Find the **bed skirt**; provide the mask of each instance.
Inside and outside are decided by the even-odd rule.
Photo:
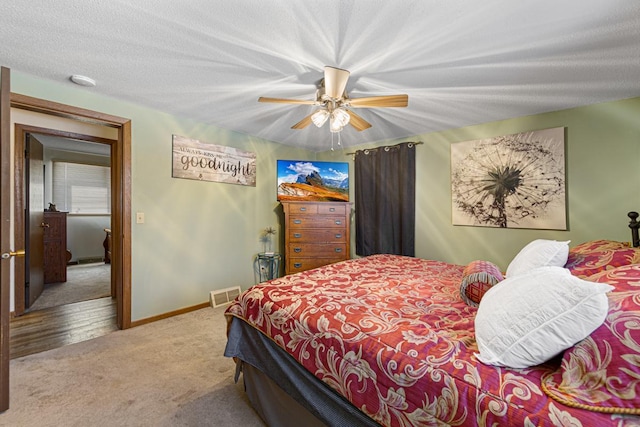
[[[268,425],[279,426],[288,421],[296,425],[343,427],[350,426],[378,426],[380,425],[353,406],[345,399],[319,380],[300,365],[287,353],[261,333],[240,319],[233,318],[229,330],[225,356],[237,358],[238,371],[242,370],[247,394],[254,408]],[[298,401],[297,408],[290,403]],[[239,372],[235,376],[238,381]]]

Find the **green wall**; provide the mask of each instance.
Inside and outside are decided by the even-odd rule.
[[[130,118],[132,124],[132,320],[143,319],[207,301],[209,291],[234,286],[246,288],[254,283],[253,258],[262,248],[259,238],[262,230],[269,226],[279,228],[279,241],[283,235],[276,214],[275,164],[277,159],[308,159],[349,161],[353,172],[352,157],[345,154],[355,150],[411,140],[425,142],[417,148],[416,256],[463,264],[475,259],[491,260],[504,268],[521,247],[535,238],[566,239],[574,243],[597,238],[630,240],[626,212],[640,209],[639,191],[640,97],[478,125],[340,150],[315,153],[225,130],[95,94],[68,84],[46,81],[12,71],[12,91],[23,94]],[[566,127],[568,231],[531,230],[457,226],[451,225],[450,143],[561,126]],[[171,178],[171,138],[173,134],[257,152],[257,186],[251,187]],[[145,212],[145,224],[135,224],[135,212]]]
[[[345,152],[408,141],[421,141],[425,144],[417,146],[416,227],[416,256],[462,264],[478,259],[491,260],[504,269],[516,253],[528,242],[537,238],[569,240],[574,244],[593,239],[605,238],[626,241],[630,240],[627,212],[633,210],[640,211],[640,97],[488,123],[440,132],[424,134],[413,137],[380,142],[340,151],[318,153],[318,160],[350,161],[353,172],[352,156],[345,156]],[[566,178],[568,225],[568,231],[505,229],[451,225],[450,143],[549,128],[566,127]]]
[[[315,153],[225,130],[95,94],[88,90],[61,83],[40,80],[12,70],[11,88],[14,92],[132,119],[132,192],[131,196],[132,220],[132,321],[139,320],[208,301],[210,291],[239,285],[244,289],[254,284],[253,261],[255,254],[263,250],[259,235],[267,226],[278,227],[275,168],[277,159],[288,158],[313,159]],[[180,135],[213,144],[229,146],[257,153],[257,182],[255,187],[172,178],[172,134]],[[145,224],[136,224],[135,212],[145,212]]]

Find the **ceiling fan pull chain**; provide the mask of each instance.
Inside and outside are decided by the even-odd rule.
[[[331,132],[331,151],[334,151],[334,134],[337,134],[338,136],[337,146],[341,146],[341,132]]]

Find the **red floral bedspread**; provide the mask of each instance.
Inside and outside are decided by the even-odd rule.
[[[245,292],[227,309],[227,315],[241,318],[270,337],[312,373],[345,397],[363,412],[384,426],[472,426],[476,425],[521,426],[628,426],[640,424],[640,417],[606,414],[566,406],[547,397],[541,387],[541,378],[557,369],[560,362],[521,370],[482,365],[475,357],[474,318],[477,309],[464,304],[459,293],[464,266],[393,255],[375,255],[369,257],[351,260],[269,281],[255,286]]]

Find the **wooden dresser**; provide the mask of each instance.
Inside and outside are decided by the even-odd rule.
[[[350,202],[305,202],[291,201],[289,202],[281,202],[285,216],[285,274],[290,274],[349,259],[350,255]]]
[[[67,212],[44,212],[44,251],[43,255],[44,259],[44,284],[50,283],[67,282]]]

